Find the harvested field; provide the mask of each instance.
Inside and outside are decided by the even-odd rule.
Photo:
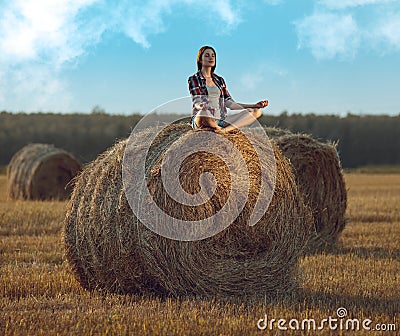
[[[386,328],[387,331],[358,330],[355,335],[397,335],[400,328],[400,294],[398,290],[398,275],[400,271],[400,208],[400,175],[344,174],[348,192],[348,206],[346,215],[350,220],[339,239],[339,248],[333,253],[314,254],[300,259],[301,272],[300,287],[274,298],[262,296],[247,299],[239,295],[226,300],[214,299],[180,299],[155,297],[151,295],[119,295],[85,291],[75,279],[65,258],[61,240],[62,224],[66,209],[66,202],[34,201],[17,202],[6,199],[6,175],[0,175],[0,335],[40,335],[44,334],[77,335],[103,334],[116,335],[132,334],[143,335],[255,335],[259,334],[310,335],[310,331],[279,331],[275,322],[273,330],[258,331],[256,322],[267,314],[269,319],[313,319],[318,322],[330,316],[337,319],[336,310],[340,307],[346,308],[349,317],[360,320],[371,319],[371,329]],[[324,329],[317,332],[322,335],[333,335],[326,325]],[[343,334],[354,334],[343,330]]]

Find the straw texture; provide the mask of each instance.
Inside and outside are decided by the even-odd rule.
[[[47,144],[29,144],[16,153],[12,158],[7,168],[8,188],[8,194],[11,199],[40,200],[63,200],[68,198],[72,191],[72,186],[70,182],[81,170],[82,166],[75,157],[66,151]]]
[[[69,204],[65,222],[64,238],[67,258],[79,282],[89,290],[98,289],[121,293],[142,293],[149,292],[179,296],[226,296],[253,295],[259,293],[274,293],[287,290],[296,284],[298,258],[303,252],[309,238],[312,225],[312,215],[298,190],[289,162],[274,144],[272,154],[276,162],[276,184],[270,206],[257,224],[251,227],[247,223],[260,191],[260,170],[272,173],[268,164],[262,168],[255,150],[256,146],[265,151],[264,144],[254,137],[249,141],[252,136],[237,132],[221,136],[229,140],[242,155],[248,175],[250,193],[240,214],[230,226],[214,236],[199,241],[181,241],[165,238],[153,232],[139,221],[130,208],[124,190],[121,176],[122,162],[127,140],[120,141],[85,168],[78,178]],[[220,158],[209,153],[199,152],[187,157],[180,168],[179,176],[182,187],[189,193],[198,192],[200,175],[205,172],[211,173],[217,181],[217,188],[211,198],[203,204],[193,207],[178,203],[165,192],[162,182],[161,173],[165,153],[174,146],[182,146],[193,132],[207,132],[190,130],[190,126],[179,124],[169,126],[161,132],[151,146],[146,161],[146,177],[148,189],[157,205],[174,217],[192,221],[213,216],[223,205],[229,196],[229,190],[236,190],[228,174],[241,174],[241,172],[232,172]],[[138,137],[146,137],[145,130]]]

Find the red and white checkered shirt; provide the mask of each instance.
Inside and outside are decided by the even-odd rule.
[[[206,85],[206,80],[201,71],[198,72],[188,78],[189,91],[192,97],[193,104],[192,113],[192,119],[200,111],[195,107],[195,103],[202,102],[209,104],[208,93]],[[220,90],[221,94],[219,103],[220,109],[220,120],[225,120],[227,113],[227,109],[234,101],[227,90],[225,82],[223,78],[213,73],[212,76],[213,81]],[[213,110],[214,109],[210,109],[210,112],[214,115]]]

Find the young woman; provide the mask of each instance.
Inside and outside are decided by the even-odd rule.
[[[268,100],[264,100],[254,104],[243,104],[235,102],[230,95],[226,87],[224,79],[214,73],[216,66],[216,53],[213,47],[208,46],[204,46],[199,49],[197,60],[197,64],[198,72],[188,78],[189,90],[192,97],[193,104],[192,115],[192,125],[193,129],[207,127],[226,132],[249,125],[262,115],[261,108],[268,106]],[[245,110],[235,114],[227,116],[227,107],[231,110]]]

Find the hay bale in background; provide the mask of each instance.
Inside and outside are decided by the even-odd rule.
[[[311,208],[313,212],[315,231],[309,242],[308,248],[309,252],[317,251],[335,246],[339,236],[345,226],[345,214],[347,203],[347,194],[342,170],[339,158],[334,144],[322,142],[303,134],[288,134],[281,136],[275,137],[274,140],[283,153],[290,161],[294,169],[297,185],[305,197],[305,201]]]
[[[8,194],[11,199],[42,200],[63,200],[68,198],[72,191],[72,186],[68,184],[79,172],[82,168],[81,164],[69,153],[52,145],[44,144],[29,144],[17,152],[12,158],[7,168],[8,188]]]
[[[304,204],[298,191],[289,163],[275,146],[274,151],[277,169],[276,186],[272,200],[266,213],[254,227],[245,224],[257,198],[260,164],[254,159],[255,151],[242,132],[224,136],[243,154],[250,173],[250,195],[240,216],[225,230],[211,237],[198,241],[178,241],[165,238],[148,229],[134,215],[126,199],[121,178],[122,160],[127,140],[121,141],[100,156],[80,174],[70,201],[65,221],[65,245],[67,258],[79,282],[87,289],[105,289],[109,291],[124,293],[136,293],[147,292],[166,293],[178,296],[183,295],[246,295],[284,290],[293,286],[297,271],[297,260],[306,245],[312,223],[311,212]],[[154,199],[161,208],[166,208],[178,217],[185,216],[189,219],[204,214],[211,217],[226,199],[225,191],[230,189],[229,181],[226,177],[226,168],[216,156],[196,153],[187,158],[181,166],[181,184],[186,191],[198,188],[199,175],[205,171],[211,172],[217,180],[219,188],[209,202],[196,207],[194,213],[187,213],[184,206],[171,202],[163,189],[161,178],[162,156],[173,145],[177,145],[194,131],[179,125],[169,125],[154,141],[147,158],[147,183]],[[139,137],[147,136],[145,130]]]
[[[264,127],[264,129],[270,139],[275,139],[282,136],[294,134],[289,130],[287,129],[283,129],[275,127]]]

